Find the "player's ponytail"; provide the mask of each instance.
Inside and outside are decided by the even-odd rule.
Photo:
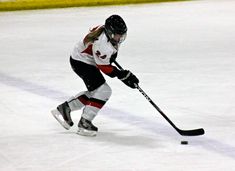
[[[90,31],[85,37],[83,41],[84,45],[86,45],[90,43],[92,43],[96,40],[98,40],[98,38],[104,30],[104,26],[99,26],[97,27],[96,27],[90,30]]]

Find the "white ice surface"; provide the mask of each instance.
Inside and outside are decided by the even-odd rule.
[[[203,1],[106,7],[59,9],[0,13],[0,151],[0,171],[6,171],[151,171],[183,171],[235,171],[235,47],[235,1],[231,0]],[[94,124],[99,127],[98,136],[92,138],[76,135],[76,125],[69,131],[64,130],[50,114],[50,110],[54,108],[69,97],[85,89],[83,82],[72,72],[68,61],[70,52],[76,42],[87,32],[90,27],[103,23],[105,18],[114,13],[118,13],[125,19],[128,26],[128,37],[121,47],[118,59],[119,63],[136,74],[140,80],[140,85],[153,100],[179,128],[184,129],[204,128],[206,132],[205,136],[193,137],[181,137],[149,103],[137,90],[130,89],[116,79],[106,78],[113,91],[112,97],[94,120]],[[80,117],[81,111],[72,113],[73,120],[77,123]],[[189,145],[180,145],[180,140],[189,140]]]

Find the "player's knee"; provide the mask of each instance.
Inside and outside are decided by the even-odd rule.
[[[112,93],[112,90],[110,86],[106,83],[105,82],[102,86],[101,90],[102,92],[106,97],[107,98],[109,99]]]
[[[95,90],[94,95],[96,98],[105,100],[106,101],[109,99],[112,93],[112,90],[110,86],[106,83],[104,83],[104,84],[99,87],[99,88]]]

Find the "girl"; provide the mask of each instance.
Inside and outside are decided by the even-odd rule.
[[[105,77],[101,74],[103,73],[113,78],[116,77],[126,84],[128,86],[132,88],[136,88],[136,85],[140,82],[134,74],[127,70],[120,70],[113,66],[112,62],[116,59],[120,44],[125,40],[127,33],[127,27],[123,19],[118,15],[113,15],[107,18],[104,25],[93,28],[81,41],[77,43],[71,54],[70,59],[70,63],[74,71],[84,82],[88,90],[79,93],[58,106],[55,110],[52,110],[52,114],[57,120],[65,129],[69,129],[73,124],[70,114],[72,110],[73,111],[83,108],[83,112],[80,120],[78,124],[78,134],[81,135],[94,136],[97,134],[98,128],[92,124],[92,121],[100,110],[105,104],[111,96],[112,91],[110,87],[106,82]]]

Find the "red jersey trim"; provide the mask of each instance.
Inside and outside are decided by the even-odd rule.
[[[108,74],[112,73],[114,69],[112,65],[97,65],[97,66],[103,73]]]
[[[81,52],[81,53],[85,53],[90,55],[93,56],[93,50],[92,52],[93,44],[90,44],[86,49]]]

